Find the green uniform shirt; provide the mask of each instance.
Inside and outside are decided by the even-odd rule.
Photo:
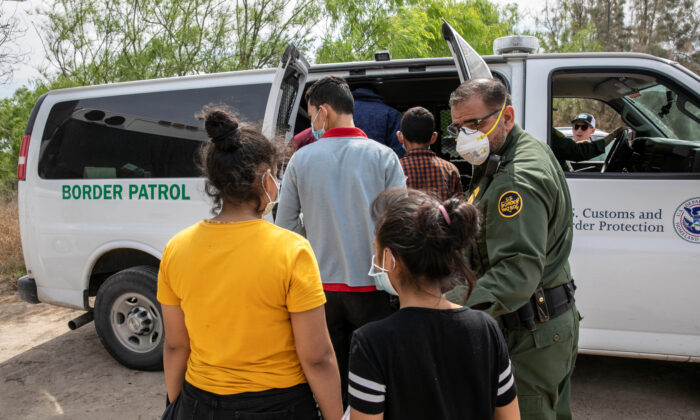
[[[573,234],[572,220],[572,206],[568,185],[555,157],[548,146],[523,130],[516,124],[508,135],[504,144],[498,152],[502,157],[500,168],[493,177],[492,182],[486,187],[485,164],[475,168],[472,182],[468,196],[473,199],[482,215],[482,225],[476,248],[472,250],[471,261],[479,279],[466,305],[471,306],[483,303],[492,303],[485,311],[493,316],[497,316],[515,311],[528,301],[538,286],[548,289],[567,283],[572,279],[568,258],[571,250]]]
[[[551,148],[559,164],[564,171],[571,171],[572,168],[568,161],[577,162],[590,159],[603,153],[606,147],[604,138],[595,141],[577,142],[565,136],[564,134],[553,128],[551,139]]]

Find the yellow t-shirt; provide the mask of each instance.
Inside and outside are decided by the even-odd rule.
[[[191,353],[187,365],[186,380],[193,385],[206,391],[222,395],[261,391],[273,388],[287,388],[306,381],[296,351],[289,313],[306,311],[324,305],[325,299],[317,263],[309,242],[301,236],[262,220],[218,224],[202,221],[176,234],[165,248],[160,266],[157,297],[162,304],[180,306],[185,315],[185,321],[190,340]]]

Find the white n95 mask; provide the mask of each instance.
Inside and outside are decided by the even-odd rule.
[[[469,132],[464,128],[460,128],[457,140],[456,150],[459,155],[472,165],[481,165],[488,158],[490,151],[490,146],[488,136],[495,129],[499,122],[505,108],[507,98],[506,98],[495,122],[491,128],[485,133],[479,131]]]
[[[486,160],[490,151],[490,147],[487,135],[479,131],[467,135],[464,131],[460,131],[457,140],[456,150],[459,155],[472,165],[478,166]]]

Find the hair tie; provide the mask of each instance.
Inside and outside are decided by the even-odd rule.
[[[438,207],[442,214],[448,226],[451,224],[451,220],[445,208],[441,203]]]
[[[220,136],[214,137],[211,139],[212,143],[217,143],[227,139],[234,135],[238,132],[240,127],[236,127],[236,128]]]

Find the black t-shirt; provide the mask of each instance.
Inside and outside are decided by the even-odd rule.
[[[406,307],[383,320],[370,323],[356,330],[353,336],[350,353],[348,394],[351,408],[367,414],[384,413],[384,419],[491,419],[496,406],[503,406],[513,401],[517,393],[506,345],[497,323],[485,313],[467,308],[442,310],[412,307]]]

